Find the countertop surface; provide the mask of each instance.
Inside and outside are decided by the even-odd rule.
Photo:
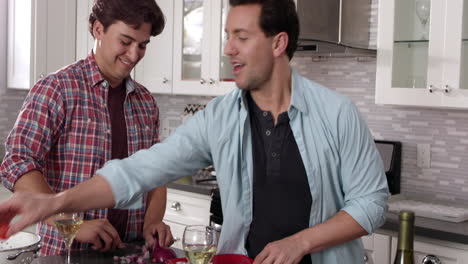
[[[468,246],[468,221],[458,223],[450,222],[439,220],[416,216],[415,221],[415,236],[423,237],[462,244]],[[380,229],[398,232],[399,228],[398,214],[390,212],[387,215],[385,224]]]
[[[191,192],[199,194],[211,196],[212,190],[218,187],[217,186],[216,184],[204,184],[186,183],[182,183],[172,182],[167,185],[168,188],[170,188],[183,191]]]
[[[115,256],[123,256],[132,254],[137,253],[137,249],[118,249],[118,250],[111,252],[88,251],[76,252],[72,253],[71,258],[71,262],[74,264],[111,264],[120,263],[114,261],[113,258]],[[32,264],[63,264],[65,260],[65,255],[58,256],[54,256],[40,257],[33,260]],[[184,253],[181,249],[172,248],[175,252],[177,257],[184,257]],[[148,261],[147,263],[153,263]]]

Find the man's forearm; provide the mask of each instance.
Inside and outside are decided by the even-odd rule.
[[[22,192],[43,193],[54,193],[54,192],[50,187],[46,181],[43,175],[40,171],[37,170],[33,170],[26,173],[19,178],[16,182],[14,186],[14,192]]]
[[[144,221],[145,225],[152,223],[157,223],[162,221],[164,216],[166,206],[166,202],[167,188],[164,186],[153,189],[149,192],[148,192],[146,209]]]
[[[100,176],[96,176],[91,179],[80,184],[64,192],[57,194],[55,201],[56,202],[55,206],[59,211],[70,212],[78,211],[79,212],[95,209],[113,207],[114,203],[114,198],[110,186],[104,178]],[[33,170],[20,177],[14,186],[14,192],[45,193],[51,194],[55,193],[49,186],[41,172],[37,170]],[[52,222],[48,218],[47,222],[52,225]]]
[[[299,240],[303,242],[303,247],[305,252],[310,253],[316,252],[328,248],[353,240],[367,234],[367,232],[349,214],[344,211],[339,211],[336,215],[324,222],[295,234],[294,236],[298,236]]]
[[[114,207],[114,198],[111,187],[103,177],[99,175],[97,175],[92,178],[83,182],[68,190],[57,194],[54,200],[54,206],[58,212],[81,212],[95,209],[108,208]]]
[[[51,194],[55,193],[50,187],[46,181],[42,173],[38,170],[32,170],[22,175],[16,182],[14,186],[14,192],[21,192],[40,193],[44,193]],[[49,218],[45,220],[49,225],[53,225],[53,219]]]

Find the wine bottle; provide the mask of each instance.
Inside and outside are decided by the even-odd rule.
[[[414,229],[414,212],[410,211],[400,211],[399,218],[399,223],[400,227],[399,231],[398,244],[395,258],[394,260],[394,264],[415,264],[413,251]]]

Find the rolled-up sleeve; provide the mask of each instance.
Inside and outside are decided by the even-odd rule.
[[[5,142],[5,156],[0,167],[0,175],[3,185],[8,189],[12,191],[17,180],[24,174],[32,170],[43,170],[45,157],[51,146],[54,135],[58,133],[63,119],[63,105],[57,82],[51,77],[47,77],[35,84],[26,97],[22,107],[15,123]]]
[[[389,196],[388,187],[382,160],[375,145],[374,140],[365,122],[361,117],[356,107],[351,103],[344,105],[343,110],[340,112],[339,121],[340,126],[338,130],[340,134],[339,139],[340,153],[342,165],[341,170],[345,203],[345,207],[342,209],[352,216],[368,233],[371,233],[385,223],[385,214],[388,209],[387,201]]]

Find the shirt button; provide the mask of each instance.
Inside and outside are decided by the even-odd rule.
[[[91,123],[92,119],[91,121],[91,118],[88,118],[87,123]]]
[[[263,115],[265,118],[268,114],[269,113],[265,111],[264,113],[263,111]]]
[[[273,158],[277,157],[278,154],[275,152],[274,152],[271,154]]]
[[[265,132],[266,136],[270,136],[271,135],[271,131],[269,130],[268,130]]]
[[[108,134],[110,134],[111,130],[110,132],[110,129],[106,129],[105,132]]]
[[[146,126],[145,128],[146,130],[150,130],[149,126]]]

